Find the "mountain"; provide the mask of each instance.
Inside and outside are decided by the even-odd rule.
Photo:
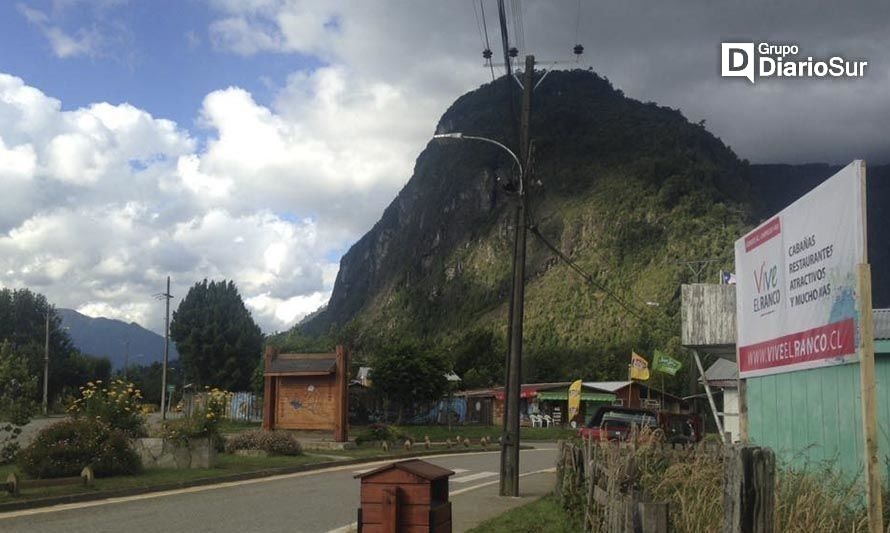
[[[82,353],[109,358],[113,369],[122,369],[128,352],[130,365],[148,365],[154,362],[161,362],[163,358],[164,340],[162,336],[144,328],[134,322],[128,323],[118,320],[99,317],[92,318],[70,309],[57,309],[62,321],[62,326],[70,328],[69,333],[73,343]],[[171,360],[179,358],[174,344],[171,340],[169,356]]]
[[[679,350],[679,285],[697,279],[688,261],[710,259],[700,279],[716,281],[719,270],[733,268],[733,243],[743,233],[832,173],[834,168],[749,165],[702,125],[688,122],[679,111],[627,98],[605,79],[586,71],[552,71],[536,90],[532,123],[534,150],[532,175],[528,176],[531,226],[596,280],[589,285],[535,236],[529,234],[525,322],[525,380],[614,379],[624,377],[629,351]],[[510,287],[513,232],[513,197],[503,187],[516,177],[510,157],[491,145],[466,140],[452,143],[431,142],[418,157],[412,177],[369,232],[344,255],[328,307],[275,341],[297,348],[316,343],[348,342],[361,350],[386,337],[414,337],[452,351],[484,331],[504,340]],[[441,117],[435,132],[459,132],[491,138],[513,147],[518,93],[512,81],[503,78],[460,97]],[[870,250],[886,240],[886,233],[870,238]],[[881,296],[887,300],[887,284],[881,281]],[[885,166],[875,171],[890,176]]]

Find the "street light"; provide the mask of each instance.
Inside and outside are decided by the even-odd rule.
[[[524,190],[524,169],[519,157],[505,145],[492,139],[457,132],[433,135],[435,140],[473,140],[493,144],[509,154],[519,168],[519,201],[516,209],[513,267],[513,280],[509,318],[509,356],[507,362],[507,378],[505,386],[505,399],[506,403],[504,433],[502,440],[500,472],[500,496],[519,496],[519,426],[520,418],[519,409],[521,394],[521,367],[523,330],[526,235],[527,226],[525,213],[526,201]]]

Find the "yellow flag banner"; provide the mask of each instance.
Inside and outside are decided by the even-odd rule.
[[[582,380],[577,380],[570,384],[568,392],[568,420],[571,421],[578,413],[580,409],[581,394],[582,384]]]
[[[649,379],[650,375],[649,366],[647,360],[634,352],[632,352],[630,371],[630,379],[644,381]]]

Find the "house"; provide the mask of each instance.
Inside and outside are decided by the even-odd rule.
[[[655,409],[675,413],[688,412],[690,406],[682,398],[662,391],[643,382],[637,381],[607,381],[605,382],[584,382],[585,387],[613,394],[615,397],[614,404],[633,408]]]
[[[614,404],[640,408],[662,409],[678,413],[688,409],[688,405],[680,398],[636,381],[612,381],[608,382],[582,382],[580,411],[576,423],[587,422],[600,406]],[[566,420],[568,409],[568,389],[572,382],[561,382],[522,384],[520,396],[520,417],[522,425],[534,425],[538,416],[548,417],[553,425],[567,425],[572,421]],[[462,392],[457,394],[467,399],[468,421],[483,424],[502,424],[504,413],[504,387],[496,387]]]
[[[268,347],[264,359],[264,396],[263,429],[331,430],[334,434],[334,439],[339,442],[346,442],[348,434],[348,357],[345,348],[338,346],[335,353],[311,354],[279,354],[276,348]]]

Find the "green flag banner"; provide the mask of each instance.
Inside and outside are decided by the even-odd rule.
[[[656,349],[654,353],[652,364],[652,369],[655,371],[666,373],[674,376],[676,372],[682,368],[682,362],[679,361],[671,357]]]

